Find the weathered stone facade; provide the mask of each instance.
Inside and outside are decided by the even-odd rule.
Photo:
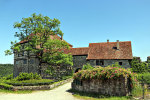
[[[101,95],[117,96],[125,96],[129,95],[131,91],[131,87],[130,87],[128,79],[124,77],[119,77],[118,79],[114,79],[100,80],[96,79],[90,80],[84,80],[78,81],[80,80],[74,80],[72,83],[72,89],[83,92],[91,93],[95,93]]]
[[[75,70],[80,68],[81,70],[83,66],[84,65],[88,63],[93,66],[95,67],[96,66],[108,67],[106,66],[114,64],[117,62],[119,63],[120,61],[121,66],[125,68],[130,68],[131,67],[130,62],[132,60],[128,60],[124,59],[126,60],[122,59],[108,59],[102,60],[104,59],[100,60],[102,59],[98,60],[89,60],[85,59],[87,58],[87,55],[77,55],[75,56],[74,54],[73,59],[73,65],[74,63],[73,68]],[[103,65],[99,64],[96,64],[96,61],[103,61]]]
[[[28,52],[27,51],[23,51],[19,53],[14,53],[14,68],[13,73],[14,77],[17,77],[19,74],[21,72],[32,73],[30,72],[35,73],[39,73],[39,67],[38,69],[39,65],[39,61],[37,57],[36,59],[36,56],[32,53],[30,52],[28,57]]]

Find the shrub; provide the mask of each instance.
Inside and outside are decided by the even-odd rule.
[[[31,73],[20,73],[19,76],[18,75],[15,79],[19,81],[26,80],[35,79],[39,79],[37,80],[41,79],[41,76],[36,73],[35,74]]]
[[[90,64],[87,63],[85,66],[84,64],[82,70],[90,69],[94,69],[93,68]]]
[[[15,86],[31,86],[44,85],[49,85],[53,83],[54,83],[54,81],[49,79],[44,79],[38,80],[32,79],[34,80],[26,80],[20,81],[12,80],[6,81],[7,84]]]
[[[12,85],[9,85],[5,83],[0,83],[0,88],[3,89],[11,90],[12,89]]]
[[[8,75],[5,79],[7,80],[9,80],[13,79],[13,74]]]
[[[131,83],[131,85],[130,83],[131,87],[135,86],[134,82],[135,84],[136,82],[136,77],[135,79],[136,74],[135,73],[131,73],[131,71],[129,71],[123,68],[113,67],[106,67],[102,68],[95,68],[91,70],[82,70],[76,73],[75,72],[73,78],[79,80],[86,80],[97,79],[102,80],[111,79],[115,79],[121,76],[125,77],[126,76],[128,77]]]
[[[109,67],[117,67],[121,68],[121,67],[118,62],[115,62],[115,64],[113,64]]]
[[[138,80],[139,81],[141,82],[139,83],[145,82],[143,83],[150,84],[150,73],[141,73],[143,74],[138,74],[137,78]],[[143,75],[143,80],[142,78]]]

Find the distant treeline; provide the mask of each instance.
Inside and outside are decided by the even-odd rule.
[[[3,77],[13,73],[13,66],[15,65],[11,64],[0,64],[0,77]]]

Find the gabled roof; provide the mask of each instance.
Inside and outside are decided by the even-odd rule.
[[[70,50],[66,50],[65,53],[71,53],[73,55],[88,55],[87,58],[88,59],[132,59],[132,54],[131,41],[127,41],[123,42],[119,42],[119,49],[116,49],[117,43],[118,42],[112,42],[96,43],[91,43],[90,42],[89,47],[81,48],[71,48]]]
[[[57,35],[50,35],[50,38],[53,39],[59,39],[66,42],[70,47],[74,47],[59,36]],[[20,44],[28,42],[27,40],[23,40],[19,42]],[[32,33],[31,36],[33,35]]]
[[[87,59],[132,59],[132,54],[131,41],[127,41],[125,42],[119,42],[119,50],[115,49],[116,45],[117,47],[117,42],[113,42],[97,43],[90,43],[89,46],[90,49],[89,50]]]

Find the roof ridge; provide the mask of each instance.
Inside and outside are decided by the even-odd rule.
[[[111,43],[116,43],[117,41],[115,42],[104,42],[92,43],[88,43],[91,44],[98,44]],[[120,42],[132,42],[130,41],[119,41]]]

